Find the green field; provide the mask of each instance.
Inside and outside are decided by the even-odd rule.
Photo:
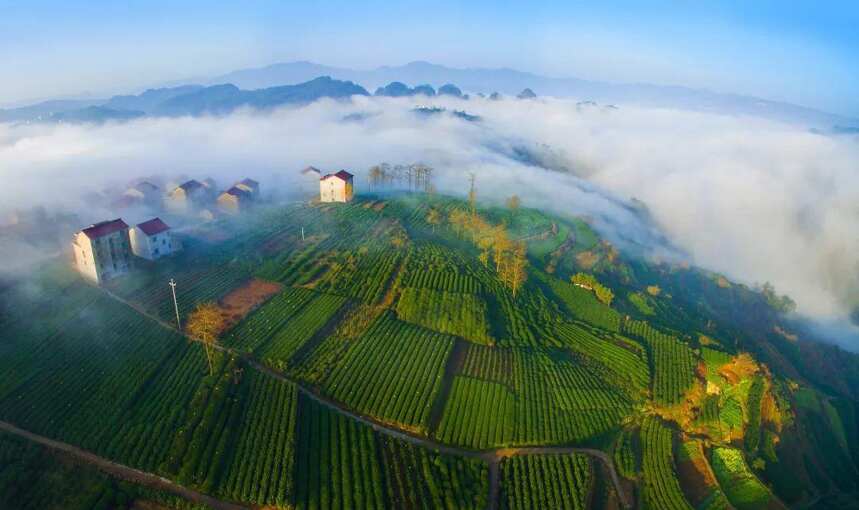
[[[493,496],[502,508],[617,508],[617,492],[593,456],[568,453],[570,447],[603,450],[641,508],[750,508],[798,505],[819,495],[850,498],[859,488],[859,391],[852,392],[853,356],[816,350],[810,341],[787,342],[778,332],[786,326],[761,295],[741,285],[726,286],[702,270],[627,257],[580,219],[557,217],[534,209],[470,208],[463,200],[436,195],[383,194],[360,197],[350,204],[268,204],[249,216],[218,220],[183,232],[185,253],[158,263],[143,263],[134,273],[100,288],[84,283],[59,259],[21,279],[0,279],[0,420],[170,480],[224,501],[269,508],[485,508]],[[65,501],[68,508],[128,508],[136,500],[154,501],[172,509],[184,503],[90,472],[75,473],[21,440],[0,436],[0,507],[47,508]],[[175,279],[182,324],[200,302],[224,306],[224,298],[254,277],[276,283],[277,292],[234,317],[219,337],[211,374],[203,347],[176,329],[168,279]],[[524,278],[514,295],[505,240],[525,243]],[[615,294],[609,306],[569,277],[585,272]],[[76,484],[81,486],[77,500],[57,496]],[[498,493],[489,495],[490,473],[498,472]],[[12,487],[11,476],[27,480],[27,487]],[[426,220],[431,209],[441,216],[435,225]],[[539,455],[514,450],[541,447]]]
[[[554,455],[550,456],[538,455],[523,457],[514,456],[502,462],[502,493],[501,508],[511,510],[518,509],[545,508],[577,510],[584,510],[589,507],[590,496],[593,489],[595,476],[592,461],[585,455],[574,454],[570,455]]]

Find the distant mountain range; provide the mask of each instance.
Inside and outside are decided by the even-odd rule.
[[[128,120],[144,116],[190,116],[226,114],[243,107],[263,110],[286,105],[304,105],[322,98],[344,99],[357,95],[370,95],[364,88],[351,82],[336,80],[329,77],[319,77],[300,84],[262,88],[254,90],[243,90],[232,84],[224,84],[208,86],[198,85],[187,85],[148,90],[138,95],[123,95],[100,101],[52,101],[25,107],[0,111],[0,121],[24,122],[31,121],[85,123],[95,123],[113,120]]]
[[[834,126],[859,127],[859,120],[787,103],[734,94],[726,94],[684,87],[634,83],[617,84],[573,78],[553,78],[506,68],[455,68],[419,61],[400,66],[385,66],[370,70],[359,70],[326,66],[308,62],[279,63],[264,67],[239,70],[209,79],[203,83],[232,83],[243,88],[259,88],[288,83],[299,83],[318,76],[330,76],[335,79],[350,80],[372,90],[395,81],[411,84],[428,84],[436,87],[448,83],[454,83],[465,92],[489,94],[493,92],[514,96],[528,88],[540,96],[568,97],[608,104],[651,106],[740,115],[749,115],[806,125],[811,128],[830,129]]]
[[[490,95],[495,99],[502,95],[527,97],[542,96],[566,97],[606,104],[634,105],[753,116],[794,123],[825,132],[852,134],[859,126],[859,120],[787,103],[733,94],[725,94],[683,87],[631,83],[618,84],[569,78],[554,78],[505,68],[493,69],[475,68],[459,69],[423,62],[414,62],[401,66],[385,66],[370,70],[358,70],[326,66],[307,62],[292,62],[236,71],[217,77],[189,80],[198,83],[177,82],[136,95],[115,96],[106,100],[67,100],[42,102],[34,105],[0,111],[0,121],[44,121],[87,122],[132,118],[142,115],[190,115],[227,113],[241,107],[265,109],[289,104],[300,105],[325,97],[344,98],[354,95],[369,95],[367,89],[386,96],[434,95],[437,86],[437,93],[458,96],[468,93]]]

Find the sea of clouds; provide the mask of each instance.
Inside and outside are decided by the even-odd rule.
[[[439,191],[464,195],[470,173],[475,173],[480,197],[499,201],[516,192],[526,205],[588,216],[601,231],[623,248],[655,257],[681,258],[749,284],[771,281],[778,291],[794,297],[800,313],[822,320],[843,319],[859,301],[859,137],[818,134],[804,128],[755,118],[667,110],[586,105],[559,99],[518,100],[398,99],[356,97],[352,102],[320,101],[305,107],[263,112],[240,111],[224,117],[151,118],[102,125],[0,124],[0,211],[40,204],[76,211],[87,221],[99,220],[82,197],[110,185],[121,186],[142,175],[214,177],[225,185],[247,175],[261,179],[263,187],[293,187],[299,170],[310,164],[326,170],[345,168],[359,175],[358,190],[364,183],[360,175],[372,164],[424,162],[436,168]],[[448,114],[417,115],[411,110],[420,103],[447,108]],[[457,109],[480,116],[480,121],[467,121],[448,113]],[[649,215],[634,205],[633,198],[645,203]]]

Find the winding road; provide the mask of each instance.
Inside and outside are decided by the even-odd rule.
[[[502,459],[520,455],[584,454],[594,457],[603,463],[609,473],[617,495],[624,508],[632,508],[631,499],[622,486],[611,457],[603,451],[589,448],[558,446],[539,446],[473,450],[447,445],[382,422],[372,417],[354,412],[341,403],[325,396],[294,379],[261,363],[246,353],[216,344],[214,348],[239,358],[251,367],[272,377],[295,385],[300,393],[326,407],[370,427],[378,433],[444,454],[469,458],[477,458],[487,462],[490,471],[488,509],[497,510],[500,496],[500,463]],[[154,474],[138,470],[106,459],[72,445],[47,438],[19,428],[10,423],[0,421],[0,429],[72,455],[120,478],[174,493],[191,500],[207,504],[218,510],[223,509],[228,510],[246,508],[235,504],[222,501],[192,490]],[[188,336],[171,325],[107,289],[98,287],[112,298],[130,307],[165,328],[178,333],[193,341],[200,341]]]

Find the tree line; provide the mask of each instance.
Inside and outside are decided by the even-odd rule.
[[[398,164],[394,165],[383,162],[370,168],[368,174],[369,185],[371,190],[394,189],[406,189],[410,191],[420,191],[432,193],[436,190],[433,182],[434,168],[422,163],[415,163],[407,165]]]
[[[479,259],[484,266],[489,267],[491,262],[501,282],[510,288],[514,298],[527,279],[527,248],[525,242],[511,239],[506,226],[502,224],[494,225],[478,214],[476,208],[476,194],[472,178],[472,186],[469,195],[469,210],[455,209],[448,215],[448,220],[457,237],[470,239],[480,251]]]

